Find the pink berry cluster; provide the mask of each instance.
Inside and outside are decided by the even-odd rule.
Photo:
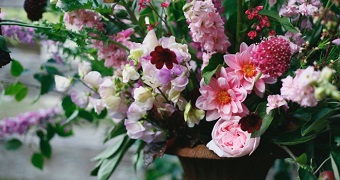
[[[248,34],[248,35],[250,39],[254,39],[258,34],[261,30],[267,27],[270,27],[270,23],[267,16],[257,14],[263,9],[263,6],[257,6],[254,8],[246,10],[245,14],[246,14],[248,19],[251,20],[256,19],[257,21],[257,23],[254,23],[252,26],[252,28],[255,30],[251,30]],[[275,35],[275,31],[272,30],[267,33],[271,36],[274,35]]]

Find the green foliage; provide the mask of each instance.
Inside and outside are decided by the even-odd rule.
[[[173,156],[165,155],[161,158],[156,158],[154,162],[149,166],[146,172],[146,180],[163,179],[161,178],[175,180],[179,180],[183,178],[183,170],[182,170],[179,162],[177,157]]]
[[[77,107],[72,101],[71,97],[69,96],[65,96],[62,101],[62,107],[65,113],[65,116],[69,118],[70,118],[72,114],[74,114],[74,111],[75,113]],[[79,114],[75,115],[72,116],[72,119],[76,117]]]
[[[301,128],[298,128],[298,129],[291,131],[280,134],[279,136],[273,139],[274,143],[284,145],[295,145],[299,144],[304,143],[313,139],[318,135],[314,133],[307,134],[309,135],[302,136],[301,133]]]
[[[49,141],[43,140],[41,138],[40,143],[40,148],[41,154],[45,156],[46,158],[50,158],[52,153],[52,149],[50,144]]]
[[[26,96],[28,92],[28,88],[23,84],[19,82],[15,82],[17,83],[14,83],[8,86],[5,90],[5,95],[10,95],[15,97],[16,101],[20,101],[24,99]]]
[[[44,156],[40,153],[34,153],[31,158],[31,162],[35,167],[40,169],[43,170],[44,162]]]
[[[272,110],[268,113],[270,114],[266,114],[263,116],[260,115],[261,119],[262,117],[262,122],[261,126],[259,130],[253,132],[251,136],[252,137],[259,137],[263,135],[261,134],[264,134],[269,127],[274,118],[274,110]],[[259,106],[262,104],[262,107],[265,103],[262,103]],[[265,110],[264,111],[265,113]]]
[[[278,13],[279,12],[268,10],[262,10],[258,13],[261,15],[265,15],[271,18],[272,18],[281,24],[283,28],[284,28],[288,31],[295,33],[296,33],[300,32],[292,25],[287,17],[280,17]]]
[[[204,79],[205,84],[209,84],[212,76],[217,72],[219,68],[221,68],[224,61],[223,56],[223,54],[219,53],[213,54],[209,61],[209,64],[204,68],[202,72],[202,76]]]
[[[327,108],[323,108],[318,110],[312,114],[311,120],[310,120],[303,125],[301,131],[301,135],[303,136],[313,131],[315,132],[319,132],[323,130],[327,127],[330,122],[328,119],[333,113],[334,111],[334,109]]]
[[[99,161],[95,168],[91,171],[91,175],[97,175],[99,180],[105,180],[109,178],[113,172],[117,167],[119,163],[129,148],[134,144],[135,140],[131,139],[126,135],[125,135],[115,152],[111,151],[112,150],[108,151],[95,158]]]
[[[330,155],[331,157],[331,161],[332,167],[335,177],[335,179],[340,179],[340,150],[339,148],[337,149],[332,150]]]
[[[20,62],[16,60],[12,59],[11,66],[11,74],[15,77],[16,77],[20,76],[24,69]]]
[[[5,142],[5,148],[8,150],[16,150],[22,146],[22,142],[19,140],[15,138],[8,140]]]

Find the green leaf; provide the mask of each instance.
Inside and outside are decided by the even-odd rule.
[[[274,118],[274,111],[272,110],[268,113],[270,114],[266,114],[262,120],[262,122],[261,126],[259,130],[253,132],[251,136],[252,138],[255,137],[260,137],[269,127],[271,123]]]
[[[115,126],[109,130],[104,140],[104,142],[105,142],[111,139],[127,132],[123,121],[118,123]]]
[[[308,168],[303,167],[305,166],[300,166],[298,170],[299,178],[302,180],[316,180],[316,178],[310,170],[308,170]]]
[[[17,83],[14,83],[8,86],[5,90],[5,95],[10,95],[14,96],[17,101],[20,101],[25,98],[28,92],[28,88],[26,86],[19,82],[15,82]]]
[[[276,144],[287,145],[294,145],[303,143],[309,141],[313,139],[318,135],[316,134],[312,134],[312,133],[305,136],[302,136],[301,133],[301,128],[299,128],[293,131],[283,133],[279,136],[278,137],[273,139],[273,140]]]
[[[16,150],[22,146],[22,142],[19,140],[15,138],[12,139],[7,141],[6,140],[5,147],[7,150]]]
[[[211,78],[222,65],[224,63],[223,54],[219,53],[216,53],[210,58],[209,63],[202,71],[202,76],[204,79],[205,84],[209,84],[211,79]]]
[[[62,4],[61,2],[61,9],[62,9],[67,12],[80,9],[91,9],[92,7],[92,1],[90,1],[86,0],[85,2],[82,0],[83,1],[75,0],[61,0]]]
[[[20,76],[24,69],[20,62],[13,59],[12,58],[11,69],[11,74],[15,77],[16,77]]]
[[[102,159],[106,159],[113,155],[114,153],[118,151],[121,146],[125,143],[126,139],[122,138],[121,138],[111,146],[105,149],[105,150],[95,157],[90,160],[92,161],[96,161]]]
[[[298,157],[296,158],[295,162],[301,165],[307,165],[307,160],[308,162],[307,155],[308,154],[304,153],[302,154]]]
[[[65,123],[69,123],[70,122],[76,118],[77,118],[79,114],[79,110],[77,110],[73,111],[73,113],[66,119]]]
[[[108,159],[105,159],[101,165],[99,170],[98,173],[98,179],[101,180],[107,180],[111,175],[117,167],[123,157],[128,149],[130,148],[135,141],[134,139],[130,139],[128,138],[130,137],[126,136],[124,138],[124,143],[119,149],[117,153],[116,153]]]
[[[330,156],[331,156],[331,160],[332,168],[335,176],[335,180],[336,178],[337,180],[340,179],[340,152],[339,150],[335,151],[337,150],[332,150]]]
[[[97,114],[93,108],[91,111],[92,115],[96,118],[98,119],[102,119],[105,118],[108,112],[106,108],[103,110],[102,110],[100,114]]]
[[[70,126],[63,125],[57,124],[56,123],[55,130],[55,131],[59,136],[64,137],[68,137],[74,134],[73,133],[72,129],[70,129]]]
[[[262,10],[258,13],[261,15],[264,15],[272,18],[279,22],[282,26],[284,28],[288,31],[295,33],[296,33],[300,32],[292,25],[287,17],[280,17],[277,11],[266,10]]]
[[[317,132],[321,131],[327,127],[330,122],[330,121],[326,119],[328,118],[333,114],[334,110],[329,108],[324,108],[318,110],[312,114],[312,118],[302,126],[301,132],[302,136],[303,136],[313,131],[317,133]]]
[[[36,73],[38,74],[34,74],[34,78],[39,81],[41,85],[40,90],[40,95],[46,94],[47,93],[53,89],[55,84],[54,77],[53,75],[41,73]]]
[[[35,153],[32,155],[31,162],[35,167],[40,169],[43,170],[44,162],[44,158],[42,154],[40,153]]]
[[[26,96],[28,92],[28,88],[26,86],[24,87],[15,95],[15,98],[18,102],[19,101],[23,100]]]
[[[78,116],[87,120],[90,122],[92,122],[94,118],[93,119],[93,115],[89,112],[85,110],[81,109],[79,111],[79,115]]]
[[[48,141],[54,137],[55,133],[55,128],[49,123],[48,123],[46,128],[47,132],[47,135],[46,136]]]
[[[72,113],[73,114],[77,107],[72,101],[71,97],[69,96],[65,96],[62,101],[62,106],[65,113],[66,118],[67,117],[71,117]]]
[[[41,152],[45,157],[50,158],[52,153],[52,149],[48,141],[42,140],[40,140],[40,148]]]

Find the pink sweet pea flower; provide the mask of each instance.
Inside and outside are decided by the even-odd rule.
[[[252,62],[251,53],[253,50],[255,45],[250,45],[248,48],[247,44],[243,43],[240,46],[240,52],[239,52],[235,54],[228,54],[223,57],[225,61],[229,67],[227,70],[229,72],[234,72],[238,77],[240,81],[241,86],[243,86],[247,91],[249,94],[254,89],[256,94],[261,97],[262,97],[264,92],[265,92],[265,83],[272,84],[276,82],[276,79],[268,76],[269,75],[261,75],[259,79],[258,79],[255,84],[256,77],[260,74],[260,70],[256,67],[254,63]]]
[[[196,107],[202,110],[207,110],[206,119],[207,121],[211,121],[215,120],[219,118],[224,119],[230,119],[230,117],[239,113],[243,113],[248,110],[242,103],[245,99],[247,95],[247,90],[240,86],[237,76],[233,76],[227,75],[229,76],[222,76],[217,78],[211,78],[209,85],[205,85],[203,81],[201,81],[201,88],[199,89],[201,96],[197,99],[196,103]]]
[[[212,132],[212,140],[206,145],[209,149],[214,151],[219,157],[227,157],[231,158],[236,157],[241,157],[249,154],[249,155],[253,153],[258,146],[260,141],[260,137],[255,138],[251,138],[251,133],[246,132],[241,129],[240,124],[238,124],[240,117],[233,117],[233,119],[225,120],[219,120],[215,125]]]

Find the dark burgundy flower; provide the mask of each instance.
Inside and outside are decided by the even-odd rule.
[[[12,60],[10,56],[9,52],[5,51],[4,50],[0,48],[0,69],[3,65],[4,66],[10,63]]]
[[[161,69],[164,65],[165,64],[168,69],[172,69],[173,67],[173,63],[178,64],[178,62],[176,58],[176,54],[174,52],[167,48],[163,48],[162,46],[157,46],[154,51],[150,53],[151,59],[151,63],[154,64],[155,64],[157,69]]]
[[[33,21],[37,21],[42,18],[42,15],[44,11],[44,9],[47,4],[47,0],[25,0],[24,4],[24,8],[27,14],[28,19],[32,20]]]
[[[257,130],[259,130],[262,124],[262,120],[258,115],[254,113],[250,113],[250,114],[245,116],[240,119],[239,124],[241,124],[241,129],[244,131],[248,131],[248,133],[251,133]]]

